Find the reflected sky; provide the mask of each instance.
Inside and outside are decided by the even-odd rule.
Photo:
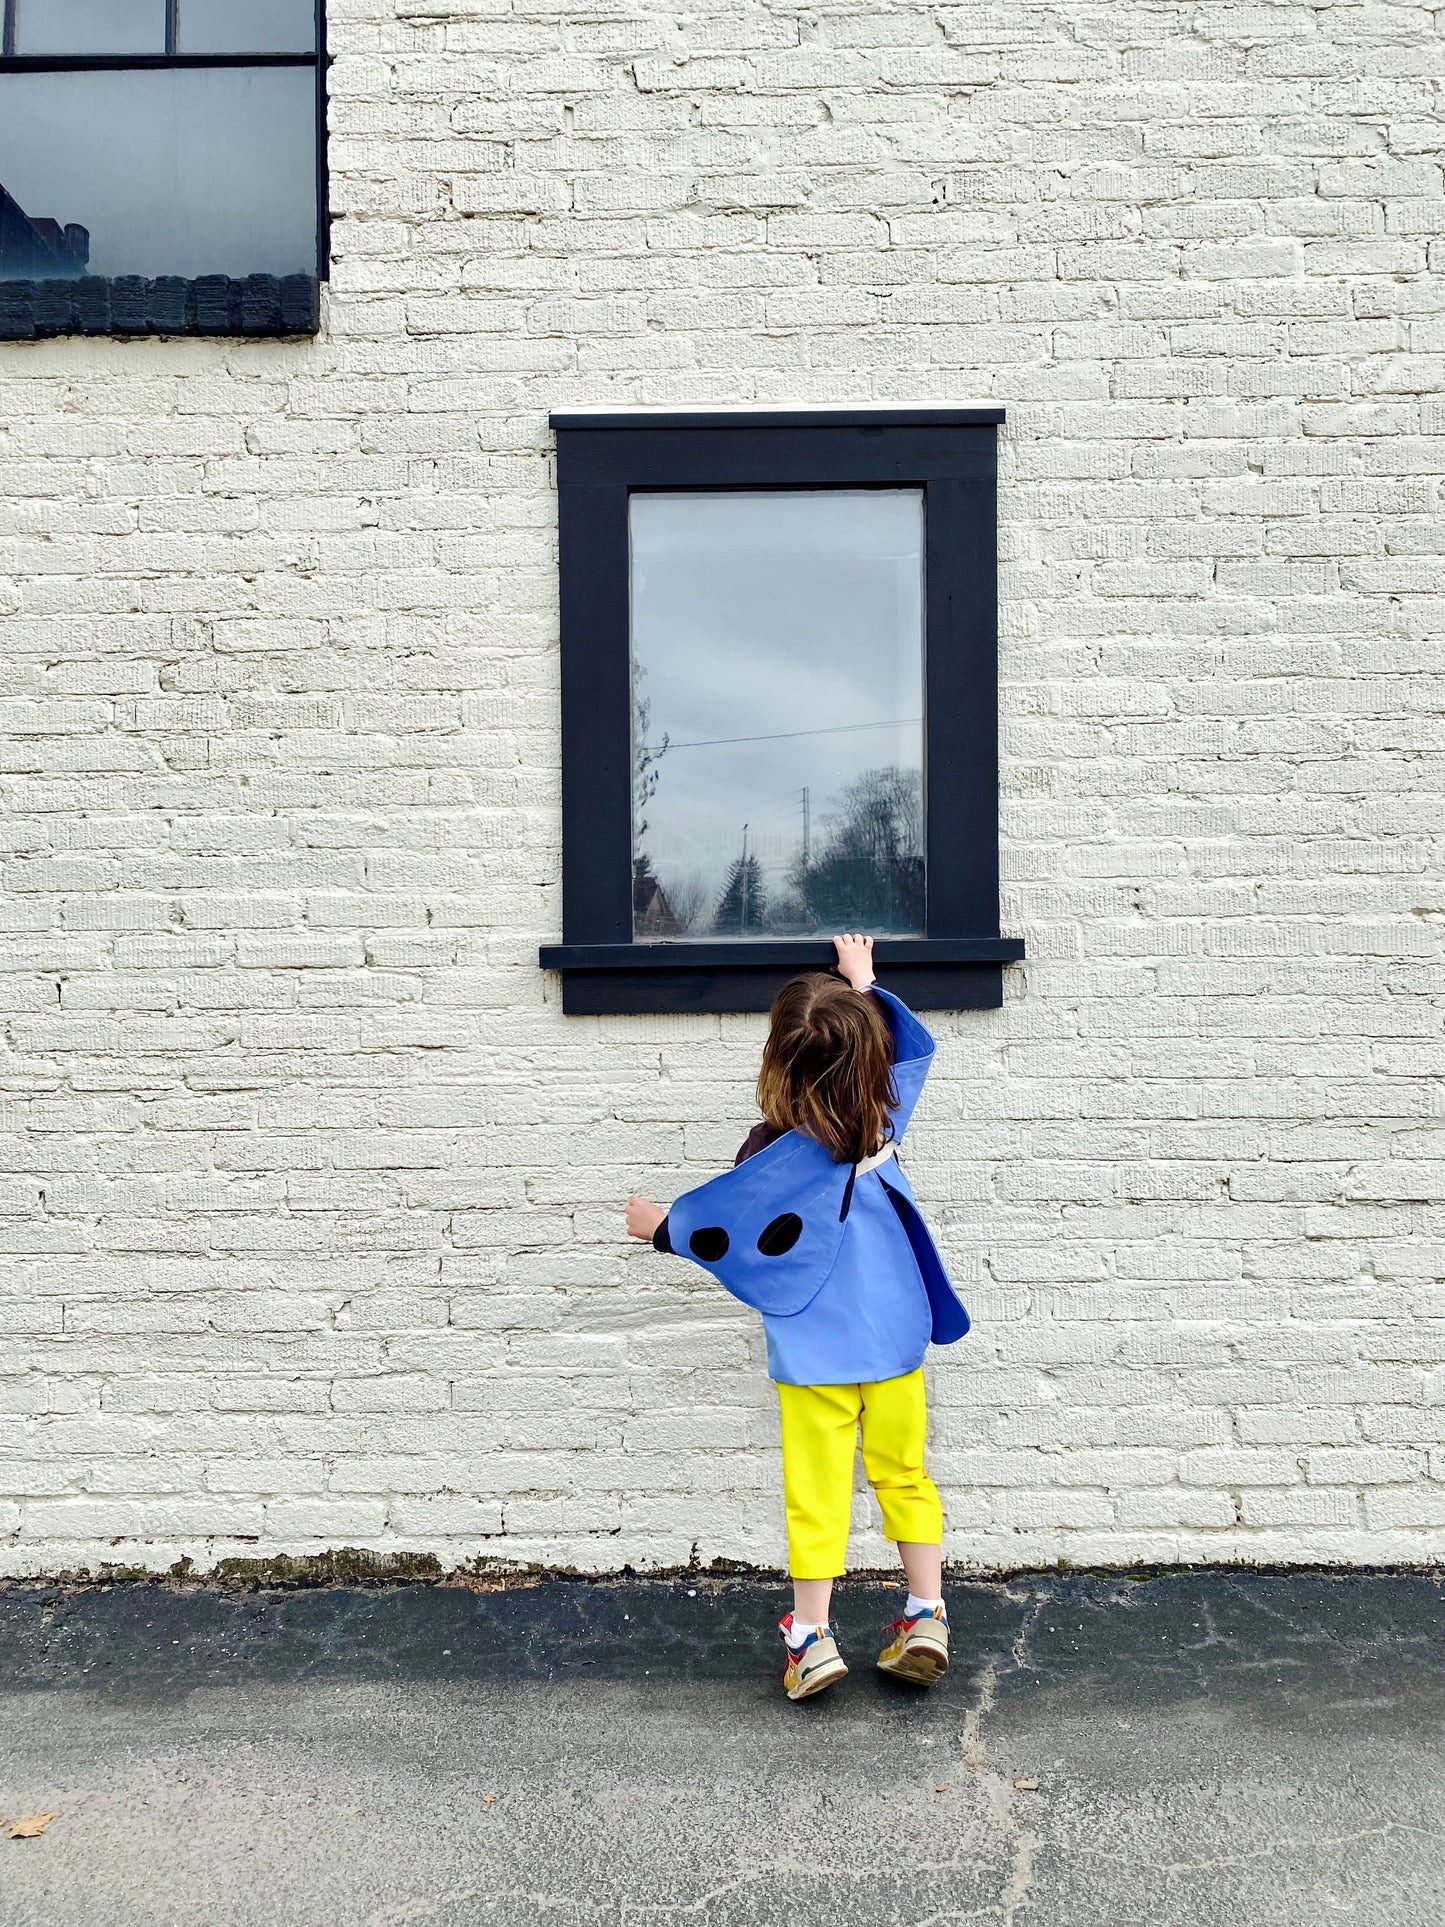
[[[161,53],[165,51],[165,0],[17,0],[16,52],[20,54]]]
[[[90,229],[90,274],[177,275],[316,272],[315,75],[306,68],[157,70],[6,75],[0,124],[0,180],[27,214]]]
[[[635,494],[631,497],[632,637],[635,697],[648,705],[646,742],[660,753],[641,845],[669,895],[717,898],[746,838],[770,893],[783,891],[804,844],[806,792],[813,855],[845,787],[868,771],[893,766],[917,772],[922,767],[923,503],[921,490]]]
[[[178,50],[186,53],[209,52],[304,52],[313,50],[315,42],[315,0],[180,0]]]
[[[165,0],[18,0],[16,52],[25,55],[165,52]],[[184,53],[219,52],[308,52],[315,46],[315,0],[179,0],[177,50]]]

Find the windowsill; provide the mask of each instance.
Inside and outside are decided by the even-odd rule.
[[[72,335],[277,337],[314,336],[320,329],[320,283],[314,275],[250,275],[242,278],[217,275],[198,277],[82,276],[74,279],[0,280],[0,341],[23,341]]]
[[[539,951],[540,967],[560,970],[725,968],[777,964],[801,969],[832,964],[836,956],[831,939],[811,936],[791,938],[683,939],[615,944],[564,944],[542,946]],[[1023,938],[946,939],[915,936],[877,939],[873,951],[879,963],[1000,963],[1021,961],[1026,953]]]
[[[766,1012],[781,984],[799,971],[828,968],[836,958],[831,940],[812,937],[778,939],[709,939],[643,943],[542,945],[539,965],[562,974],[564,1010],[569,1014],[705,1011]],[[878,938],[874,950],[878,973],[916,1008],[937,1010],[997,1007],[1002,1001],[1002,966],[1023,960],[1025,948],[1022,938],[933,938],[925,937]]]

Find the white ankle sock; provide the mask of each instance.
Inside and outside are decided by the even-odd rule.
[[[817,1624],[798,1621],[795,1616],[788,1634],[788,1644],[795,1649],[803,1645],[811,1634],[827,1632],[828,1622]]]
[[[926,1611],[932,1612],[936,1616],[944,1614],[944,1602],[942,1598],[930,1599],[919,1597],[910,1591],[907,1598],[903,1617],[912,1618]]]

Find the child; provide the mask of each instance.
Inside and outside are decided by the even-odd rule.
[[[822,1691],[848,1672],[828,1624],[833,1579],[844,1571],[859,1420],[865,1469],[904,1567],[910,1590],[902,1617],[890,1625],[878,1667],[902,1678],[930,1686],[948,1667],[948,1624],[941,1592],[942,1505],[923,1464],[927,1409],[921,1365],[929,1341],[952,1343],[970,1327],[894,1154],[920,1093],[935,1047],[929,1034],[900,1001],[873,983],[871,937],[836,937],[837,975],[811,974],[785,984],[774,1003],[757,1088],[764,1119],[741,1146],[734,1170],[682,1196],[668,1212],[638,1196],[628,1201],[627,1230],[662,1250],[691,1256],[764,1317],[770,1374],[778,1388],[793,1608],[779,1626],[788,1653],[783,1686],[792,1700]]]

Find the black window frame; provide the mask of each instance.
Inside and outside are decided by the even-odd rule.
[[[84,276],[75,281],[0,279],[0,342],[70,335],[214,335],[234,337],[316,335],[320,329],[320,287],[328,279],[330,256],[329,176],[327,150],[327,83],[326,0],[314,0],[315,44],[312,52],[188,53],[176,51],[181,0],[156,0],[164,9],[165,53],[24,55],[13,52],[20,0],[0,0],[0,112],[5,74],[289,66],[314,68],[316,147],[315,183],[317,255],[314,274],[180,277]]]
[[[789,975],[833,961],[832,943],[816,938],[634,942],[632,892],[632,696],[628,503],[634,491],[920,488],[925,502],[925,933],[877,940],[878,973],[919,1009],[995,1008],[1003,1002],[1002,967],[1023,958],[1024,943],[999,932],[996,485],[1000,406],[676,411],[559,410],[550,416],[557,443],[561,673],[563,942],[540,947],[540,966],[561,973],[564,1011],[570,1014],[764,1011]]]

